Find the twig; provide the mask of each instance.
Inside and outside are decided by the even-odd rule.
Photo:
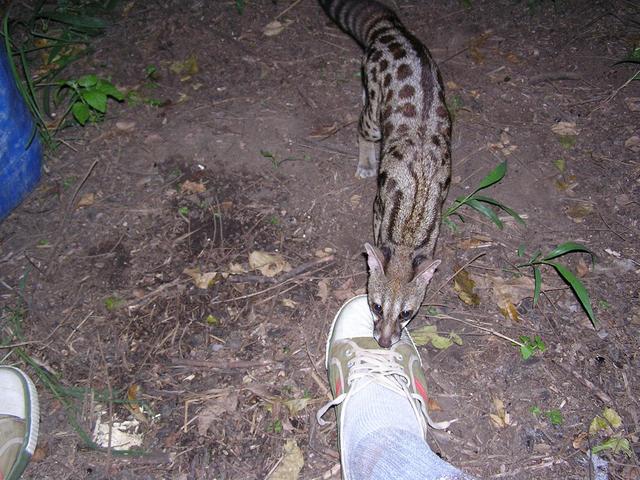
[[[534,76],[529,79],[529,83],[533,85],[545,82],[545,81],[566,80],[581,80],[581,76],[574,72],[559,71],[557,72],[552,72],[539,74]]]
[[[589,380],[582,375],[574,369],[568,366],[557,360],[552,360],[553,363],[571,375],[582,384],[593,392],[604,404],[608,405],[612,405],[612,399],[603,391]]]
[[[444,314],[440,314],[436,315],[427,315],[427,317],[448,319],[460,322],[472,327],[486,332],[503,339],[508,341],[520,347],[524,346],[522,343],[514,339],[489,328],[483,327],[467,320],[461,319]]]
[[[279,14],[273,19],[276,20],[277,20],[285,14],[290,10],[300,3],[303,0],[296,0],[292,3]]]
[[[224,362],[220,360],[211,361],[174,358],[170,358],[172,365],[177,367],[181,366],[200,367],[217,370],[240,369],[271,365],[277,362],[271,360],[241,361],[242,360]]]
[[[49,270],[48,275],[51,280],[54,275],[58,269],[54,267],[53,263],[57,254],[63,236],[62,234],[67,223],[74,204],[80,190],[85,183],[100,160],[96,159],[92,164],[76,188],[67,206],[65,213],[56,233],[56,239],[49,258],[47,269]]]
[[[283,274],[276,277],[268,277],[261,275],[233,275],[226,280],[231,283],[283,283],[311,269],[317,265],[333,261],[335,257],[332,255],[322,258],[317,258],[302,264]]]

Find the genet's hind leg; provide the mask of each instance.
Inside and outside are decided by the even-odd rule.
[[[368,98],[365,98],[365,104],[360,117],[359,124],[359,160],[356,172],[356,177],[362,178],[375,176],[377,175],[379,155],[379,143],[381,135],[378,123],[377,101],[372,101],[372,96],[375,97],[375,91],[373,95],[369,94]]]

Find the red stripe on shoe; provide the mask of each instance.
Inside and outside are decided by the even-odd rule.
[[[428,396],[425,389],[421,383],[416,379],[414,379],[415,383],[415,386],[418,392],[423,398],[426,403],[427,406],[428,404]]]

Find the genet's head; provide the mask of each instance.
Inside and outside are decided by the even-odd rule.
[[[441,260],[430,260],[417,255],[416,252],[404,253],[385,248],[381,249],[367,243],[365,245],[369,270],[368,285],[368,300],[371,311],[374,317],[374,337],[381,347],[388,348],[400,340],[402,330],[418,311],[424,298],[427,287]]]

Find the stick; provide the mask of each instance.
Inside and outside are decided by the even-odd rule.
[[[231,276],[226,280],[231,283],[269,283],[274,284],[279,283],[283,283],[311,269],[317,265],[333,261],[335,257],[331,255],[323,258],[317,258],[302,264],[283,274],[276,277],[268,277],[260,275],[237,275]]]
[[[555,360],[552,360],[553,363],[571,375],[582,384],[593,392],[604,404],[608,405],[612,405],[612,399],[607,394],[585,377],[575,370],[559,361]]]
[[[181,366],[200,367],[219,370],[236,369],[236,368],[240,369],[264,366],[270,365],[276,363],[272,360],[242,361],[241,360],[224,362],[219,360],[214,361],[198,360],[175,358],[170,358],[172,365],[177,366]]]

